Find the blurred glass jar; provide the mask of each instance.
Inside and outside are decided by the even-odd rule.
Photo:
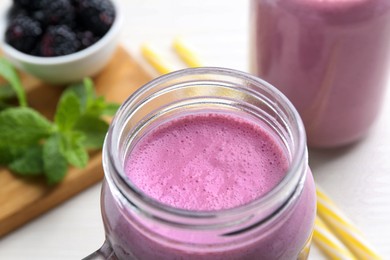
[[[365,136],[380,110],[385,90],[390,74],[390,0],[251,0],[251,72],[269,82],[283,92],[292,102],[302,117],[306,129],[309,147],[333,147],[349,144]]]

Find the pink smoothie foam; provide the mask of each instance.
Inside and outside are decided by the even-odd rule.
[[[252,0],[252,62],[253,72],[279,89],[290,99],[299,112],[305,124],[309,146],[330,147],[347,144],[357,140],[365,135],[374,121],[380,109],[389,75],[390,67],[390,0]]]
[[[273,135],[265,128],[248,120],[230,115],[216,113],[208,114],[188,115],[161,125],[144,136],[140,140],[132,150],[125,166],[125,172],[130,181],[144,193],[164,204],[177,208],[196,211],[220,210],[240,206],[263,196],[278,184],[285,175],[289,166],[286,153]],[[219,251],[206,246],[206,251],[182,249],[156,240],[156,234],[163,235],[179,242],[194,243],[199,241],[196,232],[190,235],[173,228],[162,228],[146,222],[143,218],[131,216],[113,203],[113,198],[106,187],[103,191],[103,212],[108,236],[119,257],[127,260],[130,256],[137,259],[292,259],[297,257],[303,246],[310,236],[315,214],[314,182],[309,172],[300,198],[291,214],[287,215],[282,222],[274,226],[274,230],[257,235],[253,242],[237,246],[233,244]],[[215,237],[200,237],[202,243],[212,243]]]
[[[193,210],[215,210],[231,208],[248,203],[268,192],[284,177],[289,165],[286,157],[281,149],[269,134],[258,126],[234,117],[215,114],[193,115],[171,121],[144,137],[131,153],[126,165],[126,173],[130,181],[151,197],[165,204],[178,208]]]

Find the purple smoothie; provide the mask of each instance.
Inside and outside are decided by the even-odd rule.
[[[285,151],[278,140],[264,127],[241,117],[217,113],[189,115],[175,119],[161,125],[143,136],[132,150],[125,163],[125,172],[131,183],[148,196],[170,207],[194,211],[214,211],[235,208],[249,203],[268,194],[284,177],[290,164]],[[315,214],[314,182],[309,171],[299,199],[289,212],[284,212],[280,220],[273,223],[272,227],[258,231],[250,231],[255,239],[234,242],[234,237],[220,237],[195,230],[191,234],[176,227],[163,227],[143,217],[136,216],[117,206],[108,188],[104,186],[102,208],[108,237],[118,257],[125,259],[132,257],[136,259],[296,259],[310,237]],[[209,246],[221,242],[227,245],[221,248]],[[189,244],[203,245],[198,247],[185,247]]]
[[[126,165],[126,174],[133,184],[151,197],[170,206],[183,209],[201,211],[226,209],[242,205],[257,199],[270,190],[283,178],[288,168],[288,160],[281,149],[268,133],[261,128],[248,122],[229,116],[223,116],[216,114],[196,115],[178,119],[161,126],[155,131],[144,137],[131,154]]]
[[[330,147],[348,144],[366,135],[380,109],[390,69],[390,0],[252,0],[251,12],[252,42],[252,72],[277,87],[290,99],[299,112],[304,122],[310,146]]]

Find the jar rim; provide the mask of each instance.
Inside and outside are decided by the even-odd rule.
[[[111,124],[105,140],[103,151],[103,165],[105,172],[106,179],[110,186],[114,185],[128,202],[140,210],[138,206],[139,203],[147,207],[148,211],[162,213],[161,220],[168,216],[174,216],[177,221],[176,226],[180,221],[183,225],[183,219],[196,219],[201,224],[213,219],[217,222],[227,216],[231,219],[232,216],[243,216],[243,213],[254,212],[260,207],[271,204],[275,197],[286,192],[286,187],[289,186],[291,191],[286,200],[281,207],[285,207],[293,196],[301,193],[306,175],[307,167],[307,152],[305,130],[301,119],[297,111],[289,100],[277,89],[267,82],[257,77],[241,71],[219,67],[201,67],[199,68],[189,68],[169,73],[161,76],[152,80],[141,87],[130,96],[121,106]],[[115,161],[111,152],[114,146],[113,139],[113,133],[120,133],[120,125],[119,119],[125,115],[126,110],[136,98],[158,86],[163,83],[186,76],[207,75],[232,76],[244,81],[254,83],[260,85],[272,95],[276,96],[292,118],[293,127],[296,129],[298,142],[292,154],[291,162],[284,178],[270,191],[263,196],[248,203],[231,208],[223,209],[212,211],[198,211],[176,208],[167,205],[150,198],[149,198],[132,187],[125,179],[124,169]],[[146,212],[148,216],[157,217],[152,213]],[[112,170],[107,168],[112,166]]]

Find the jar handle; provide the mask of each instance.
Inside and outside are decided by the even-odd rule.
[[[84,260],[117,260],[117,258],[114,252],[110,243],[106,240],[105,241],[101,247],[97,250],[83,259]]]

